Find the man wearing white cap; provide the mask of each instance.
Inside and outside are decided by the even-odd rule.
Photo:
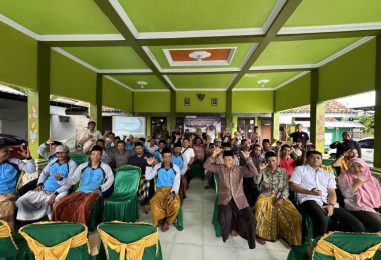
[[[69,148],[65,145],[60,145],[55,148],[56,159],[50,161],[43,169],[38,179],[37,186],[34,190],[28,192],[19,198],[16,202],[16,204],[18,211],[16,219],[20,221],[28,221],[42,219],[46,214],[51,220],[52,210],[52,205],[61,198],[67,195],[71,185],[62,185],[59,183],[54,175],[58,173],[63,178],[68,178],[72,176],[78,165],[69,157]]]

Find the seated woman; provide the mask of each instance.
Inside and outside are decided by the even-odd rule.
[[[359,158],[354,158],[349,161],[349,169],[338,177],[338,184],[341,191],[344,196],[345,208],[365,224],[373,229],[373,231],[377,232],[381,231],[381,216],[379,212],[381,205],[381,189],[378,180],[372,176],[369,167],[365,161]]]
[[[93,206],[99,197],[101,192],[104,192],[110,188],[114,181],[114,176],[112,170],[109,165],[100,162],[102,154],[102,148],[96,145],[91,149],[90,161],[82,164],[78,166],[72,177],[63,179],[60,174],[57,173],[54,175],[61,185],[76,185],[79,181],[79,186],[76,191],[63,198],[54,206],[52,220],[55,221],[62,221],[77,222],[88,225],[91,212]]]
[[[180,184],[180,175],[181,175],[179,167],[171,162],[172,155],[171,150],[163,147],[161,156],[163,160],[163,162],[154,166],[155,159],[153,157],[147,158],[147,164],[152,167],[146,167],[145,177],[147,180],[151,180],[157,176],[156,185],[157,190],[156,190],[155,194],[150,201],[152,220],[153,225],[157,226],[159,223],[162,224],[162,231],[164,232],[169,230],[169,225],[175,223],[180,206],[180,199],[178,195]]]
[[[49,219],[51,219],[52,211],[51,213],[52,205],[60,199],[67,195],[71,185],[61,185],[53,175],[57,173],[64,178],[72,177],[77,166],[75,162],[69,158],[69,148],[65,145],[58,145],[55,150],[55,154],[56,158],[51,160],[43,169],[38,179],[37,186],[34,190],[28,192],[22,196],[15,202],[18,209],[17,216],[17,220],[22,221],[29,221],[38,220],[48,215]]]
[[[274,241],[281,237],[290,245],[300,245],[302,236],[301,232],[302,218],[298,211],[289,199],[288,173],[285,169],[278,167],[278,159],[273,150],[265,153],[265,158],[268,166],[260,165],[261,169],[259,173],[254,178],[255,183],[258,184],[258,188],[260,193],[255,205],[255,214],[257,222],[256,232],[257,236],[265,240]],[[264,241],[258,240],[263,243],[264,245]]]

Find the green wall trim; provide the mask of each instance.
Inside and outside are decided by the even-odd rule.
[[[205,91],[201,90],[199,91],[178,91],[174,94],[176,94],[176,112],[181,113],[224,113],[226,110],[226,92],[222,91]],[[190,98],[190,106],[184,106],[184,98]],[[211,98],[217,98],[217,106],[211,106]],[[202,94],[206,96],[204,96],[203,100],[199,100],[197,96],[198,94]]]
[[[375,109],[375,124],[374,135],[375,137],[377,136],[381,137],[381,36],[377,36],[376,41],[376,53],[375,76],[375,88],[376,92]],[[375,138],[374,140],[374,167],[379,168],[381,168],[381,138]]]
[[[32,89],[37,89],[37,41],[10,27],[1,22],[0,23],[0,82],[11,86],[22,87]]]
[[[153,113],[151,112],[158,113],[164,112],[166,113],[170,112],[170,92],[134,92],[134,99],[133,103],[134,107],[133,109],[134,113]]]
[[[232,112],[235,113],[272,113],[274,105],[273,106],[274,98],[273,91],[233,91],[232,94]]]
[[[51,53],[51,94],[64,97],[72,98],[92,103],[96,103],[96,73],[75,62],[52,50]]]
[[[375,53],[376,43],[374,39],[357,48],[320,68],[319,79],[319,92],[318,101],[326,101],[328,100],[361,93],[373,90],[375,89],[376,68],[375,70],[376,57]]]
[[[105,77],[103,77],[102,103],[105,106],[111,107],[113,108],[120,109],[127,112],[132,112],[132,110],[133,92],[125,88]]]
[[[275,104],[274,111],[280,111],[310,104],[310,81],[311,73],[309,73],[279,89],[275,91]],[[292,98],[290,98],[290,93],[292,93]]]

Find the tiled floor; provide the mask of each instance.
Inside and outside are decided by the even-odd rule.
[[[184,224],[184,231],[177,231],[175,227],[171,226],[169,231],[164,233],[160,232],[159,239],[160,239],[164,260],[251,260],[255,259],[266,260],[281,260],[286,259],[290,248],[282,241],[278,241],[274,243],[268,242],[264,246],[257,244],[256,249],[252,250],[248,249],[247,241],[240,237],[234,238],[229,238],[224,244],[221,238],[217,238],[214,232],[214,228],[211,222],[215,197],[215,193],[213,189],[204,190],[204,185],[201,180],[192,180],[190,188],[187,194],[187,198],[184,202],[183,206]],[[142,221],[151,222],[150,215],[146,215],[141,212],[140,217]]]

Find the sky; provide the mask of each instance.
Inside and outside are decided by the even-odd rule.
[[[372,92],[368,92],[351,96],[349,96],[342,98],[337,99],[335,100],[341,103],[350,108],[357,107],[362,107],[375,106],[375,91],[370,91]]]

